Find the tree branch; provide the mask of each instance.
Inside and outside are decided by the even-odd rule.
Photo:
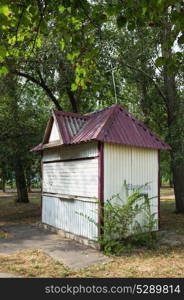
[[[36,84],[42,88],[46,93],[47,95],[52,101],[55,105],[58,110],[62,110],[62,109],[57,99],[54,95],[50,88],[46,85],[44,79],[43,81],[42,75],[40,79],[41,80],[39,80],[28,74],[21,71],[15,70],[11,70],[11,74],[12,73],[19,76],[26,78],[32,82]],[[42,73],[40,73],[39,78],[41,74]]]
[[[139,72],[143,74],[150,79],[153,83],[158,92],[163,99],[165,103],[167,103],[167,99],[165,95],[164,95],[162,91],[155,81],[148,73],[141,69],[139,69],[128,64],[127,64],[121,62],[123,65],[131,69]]]
[[[73,112],[76,113],[78,112],[77,104],[74,94],[69,87],[66,87],[66,91],[70,100],[70,101],[72,108]]]
[[[23,7],[18,21],[16,29],[16,40],[15,44],[17,44],[18,34],[19,29],[21,22],[21,20],[25,11],[26,7]]]

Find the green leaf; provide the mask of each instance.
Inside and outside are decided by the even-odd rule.
[[[73,55],[69,53],[67,55],[67,60],[72,61],[73,59]]]
[[[178,52],[180,51],[177,52],[173,55],[178,59],[182,59],[183,57],[183,56],[182,52]]]
[[[60,48],[63,52],[65,46],[65,42],[64,39],[61,39],[60,44]]]
[[[74,83],[72,83],[71,88],[72,91],[76,91],[77,89],[77,85]]]
[[[156,60],[156,66],[159,67],[163,66],[165,62],[165,61],[164,57],[158,57]]]
[[[66,8],[64,6],[60,5],[59,8],[59,10],[62,14],[64,12]]]
[[[11,12],[8,6],[6,5],[1,5],[0,8],[0,13],[6,16],[7,18]]]
[[[36,41],[36,44],[39,49],[41,46],[41,39],[38,37]]]
[[[73,58],[78,57],[80,55],[80,51],[79,50],[75,50],[77,51],[73,52]]]
[[[184,44],[184,34],[182,35],[178,38],[178,43],[179,45]]]
[[[77,74],[75,81],[77,85],[78,84],[79,84],[81,79]]]
[[[0,55],[1,57],[5,57],[6,55],[6,50],[5,46],[0,46]]]
[[[148,8],[147,7],[143,7],[142,10],[143,15],[147,14],[146,13]]]
[[[68,7],[67,10],[70,14],[71,12],[71,7]]]
[[[3,66],[0,68],[0,77],[1,75],[5,75],[9,72],[7,68],[8,67]]]

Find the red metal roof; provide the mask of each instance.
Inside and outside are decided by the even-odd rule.
[[[57,121],[61,136],[64,144],[74,144],[82,142],[86,142],[94,140],[111,143],[115,143],[119,144],[156,149],[170,150],[172,148],[164,142],[149,130],[146,126],[136,119],[125,109],[120,105],[114,105],[99,111],[83,115],[79,114],[69,113],[65,113],[61,111],[54,110],[52,118]],[[42,147],[39,143],[39,146],[34,148],[33,151],[38,151],[42,149],[44,145],[42,142]],[[46,139],[44,137],[43,141]]]

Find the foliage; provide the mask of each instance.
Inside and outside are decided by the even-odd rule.
[[[40,100],[39,96],[35,97],[35,102],[31,102],[29,98],[30,96],[28,86],[26,92],[22,88],[21,84],[17,83],[14,78],[8,76],[4,79],[1,78],[0,114],[0,122],[1,126],[0,141],[0,163],[1,177],[4,174],[6,182],[13,182],[15,179],[15,170],[17,161],[22,164],[28,184],[28,178],[30,182],[40,173],[40,167],[39,158],[29,151],[33,146],[37,144],[42,135],[48,115],[47,110],[40,102],[40,109],[38,109],[37,104]]]
[[[155,213],[152,213],[150,201],[153,199],[148,197],[148,195],[141,192],[141,186],[138,190],[134,190],[132,194],[128,196],[128,191],[127,187],[126,182],[124,183],[126,194],[125,202],[120,198],[119,194],[113,195],[110,199],[106,200],[104,206],[100,207],[102,222],[102,224],[96,223],[92,218],[82,213],[78,214],[86,218],[93,223],[99,228],[100,234],[98,238],[98,241],[104,253],[109,254],[120,254],[124,250],[130,249],[135,246],[144,246],[148,248],[152,248],[155,247],[156,236],[153,231],[155,231],[157,224],[157,220],[155,217]],[[137,219],[141,214],[144,220],[141,226]],[[101,204],[99,201],[99,207]]]
[[[148,194],[143,194],[144,199],[144,203],[143,207],[144,211],[144,225],[142,226],[141,227],[139,223],[136,224],[136,231],[134,235],[132,236],[132,240],[131,242],[136,245],[141,246],[139,245],[145,246],[148,248],[155,248],[156,244],[155,242],[156,242],[157,237],[155,232],[153,231],[156,230],[158,221],[155,216],[156,214],[152,212],[150,202],[151,198],[148,197]]]
[[[52,1],[42,0],[24,1],[14,0],[2,0],[0,6],[0,36],[1,40],[0,51],[0,75],[5,79],[8,72],[17,76],[20,87],[26,82],[24,93],[30,95],[23,100],[34,102],[36,94],[43,97],[43,103],[37,102],[37,108],[40,112],[43,104],[50,107],[56,107],[61,110],[85,113],[117,103],[123,104],[157,134],[169,143],[173,149],[171,155],[162,155],[161,172],[162,178],[173,179],[176,192],[177,204],[181,201],[182,205],[177,205],[177,211],[184,211],[182,184],[179,179],[184,176],[184,170],[182,170],[184,154],[183,152],[184,146],[183,128],[184,124],[183,63],[183,36],[184,20],[183,16],[184,4],[182,0],[137,1],[131,0],[122,1],[118,0],[91,1],[87,0],[60,0]],[[12,176],[7,160],[2,167],[4,179]],[[40,127],[36,134],[39,141],[40,134]],[[50,105],[45,95],[50,99]]]
[[[155,230],[157,221],[155,218],[155,213],[152,213],[150,204],[150,200],[147,194],[143,194],[140,189],[135,191],[130,195],[126,197],[125,203],[122,203],[122,199],[120,199],[119,195],[114,195],[111,199],[107,200],[104,206],[104,221],[102,227],[103,232],[99,239],[99,241],[105,253],[112,253],[117,254],[121,252],[125,249],[132,248],[135,244],[139,246],[143,245],[147,247],[153,247],[155,240],[153,235],[153,231]],[[144,220],[144,224],[142,225],[135,219],[139,214],[143,215]],[[115,201],[120,200],[117,202]]]

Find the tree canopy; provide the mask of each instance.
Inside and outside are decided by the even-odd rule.
[[[0,167],[3,178],[10,177],[11,170],[16,172],[16,164],[10,166],[10,161],[15,158],[14,154],[22,158],[23,171],[26,175],[26,170],[31,170],[33,163],[32,155],[28,150],[40,137],[50,109],[55,108],[76,112],[87,112],[119,102],[125,106],[154,131],[168,142],[173,147],[171,153],[161,154],[161,173],[163,178],[173,180],[176,198],[176,210],[184,213],[184,189],[182,181],[184,174],[184,137],[183,128],[184,122],[183,65],[184,43],[184,0],[174,0],[141,1],[133,0],[98,0],[94,1],[84,0],[65,0],[61,1],[35,0],[31,1],[23,0],[2,0],[0,6],[0,72],[3,91],[0,106],[0,120],[3,125],[0,140],[5,141],[1,153],[6,152],[6,157]],[[23,143],[24,147],[20,148]]]

